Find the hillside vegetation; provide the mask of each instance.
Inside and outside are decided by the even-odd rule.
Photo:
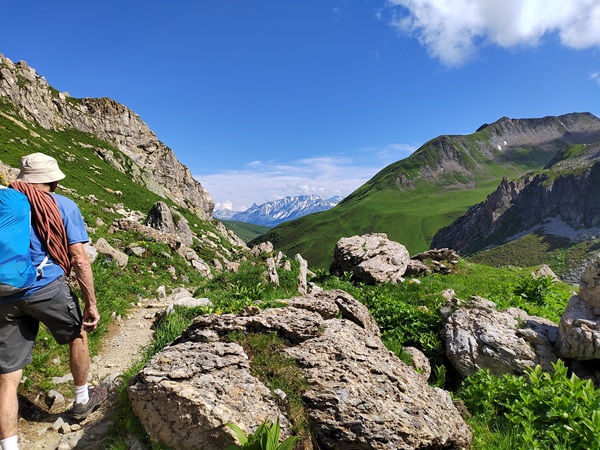
[[[552,159],[560,149],[577,141],[592,142],[600,137],[600,120],[590,114],[574,114],[555,118],[512,120],[504,118],[493,124],[485,126],[473,134],[462,136],[442,136],[429,141],[407,158],[392,164],[382,170],[333,209],[279,225],[251,243],[270,241],[278,248],[289,254],[301,253],[314,267],[329,268],[334,245],[341,237],[376,232],[386,233],[390,239],[400,242],[413,254],[427,249],[436,232],[460,216],[471,206],[481,201],[496,188],[502,177],[516,178],[531,170],[540,169]],[[569,130],[581,129],[585,131],[576,133]]]
[[[270,229],[269,227],[255,224],[244,222],[229,220],[219,220],[224,224],[226,228],[234,232],[238,236],[245,242],[249,242],[254,239],[266,233]]]

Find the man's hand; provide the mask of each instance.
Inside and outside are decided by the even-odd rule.
[[[85,307],[83,315],[83,322],[84,320],[83,327],[84,331],[89,332],[93,331],[97,326],[100,319],[100,315],[95,305],[92,307]]]

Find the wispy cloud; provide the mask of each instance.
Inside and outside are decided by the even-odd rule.
[[[222,208],[226,204],[234,210],[245,210],[254,203],[260,204],[289,196],[316,194],[326,198],[337,195],[346,196],[362,185],[383,168],[393,162],[405,158],[414,151],[415,147],[402,144],[395,144],[380,148],[361,149],[352,156],[324,156],[283,162],[273,161],[252,161],[240,170],[231,170],[210,174],[194,174],[195,178],[210,192],[216,204],[216,209]]]
[[[548,0],[387,0],[392,7],[393,15],[390,23],[401,32],[415,37],[427,48],[431,55],[449,66],[458,66],[463,64],[473,56],[481,46],[493,44],[506,48],[518,46],[537,46],[546,34],[557,33],[563,46],[575,49],[581,49],[600,46],[600,2],[596,0],[580,0],[576,1]]]
[[[599,86],[600,86],[600,73],[596,71],[595,71],[591,73],[589,79],[593,81]]]

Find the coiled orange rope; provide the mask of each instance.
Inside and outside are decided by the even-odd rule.
[[[54,261],[61,266],[67,276],[71,273],[71,261],[68,249],[68,244],[66,232],[59,209],[54,196],[41,190],[30,184],[18,181],[14,181],[8,186],[21,192],[26,195],[31,206],[32,216],[32,223],[36,230],[43,244],[45,244],[47,253],[51,256]]]

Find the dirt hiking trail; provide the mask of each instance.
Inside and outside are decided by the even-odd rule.
[[[56,402],[49,408],[46,403],[47,399],[44,394],[39,394],[33,402],[20,395],[19,402],[19,442],[21,450],[98,450],[106,447],[115,437],[109,433],[114,419],[118,395],[118,377],[140,359],[140,351],[152,341],[154,332],[151,328],[156,312],[164,310],[167,305],[158,303],[132,307],[127,316],[119,319],[104,318],[100,320],[112,320],[107,334],[103,340],[99,353],[93,358],[90,371],[91,377],[90,385],[96,386],[103,381],[112,385],[108,398],[99,408],[84,420],[78,423],[68,418],[66,411],[72,406],[72,386],[68,389],[63,389],[70,397],[65,396],[64,402]],[[129,448],[140,450],[146,448],[138,442],[129,442]]]

